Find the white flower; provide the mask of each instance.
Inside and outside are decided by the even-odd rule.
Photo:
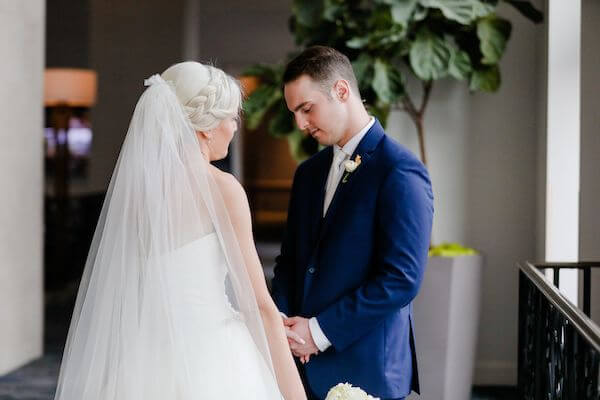
[[[358,387],[354,387],[348,383],[340,383],[329,390],[325,400],[379,400],[378,398],[374,398]]]
[[[352,172],[358,167],[358,165],[355,161],[351,160],[346,160],[344,163],[344,167],[346,171],[351,173]]]
[[[361,156],[357,154],[354,160],[345,160],[344,165],[346,172],[351,173],[361,164],[362,160]]]
[[[355,171],[361,163],[362,161],[361,156],[357,154],[354,160],[346,160],[343,164],[346,172],[345,173],[342,180],[342,183],[346,183],[351,173]]]

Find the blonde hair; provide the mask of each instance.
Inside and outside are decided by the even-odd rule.
[[[242,99],[242,92],[238,81],[218,68],[196,62],[189,61],[176,64],[165,70],[161,75],[164,80],[172,83],[175,89],[176,95],[193,127],[197,131],[208,131],[217,127],[221,121],[239,116]]]

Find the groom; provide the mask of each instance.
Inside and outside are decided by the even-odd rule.
[[[287,106],[293,113],[298,127],[314,137],[321,145],[328,146],[298,167],[293,181],[286,232],[276,264],[273,285],[273,297],[281,312],[290,317],[283,319],[291,338],[300,336],[303,340],[289,340],[292,351],[301,361],[300,370],[310,397],[323,400],[330,388],[339,383],[348,382],[381,399],[400,399],[419,389],[411,305],[418,292],[426,264],[433,214],[433,198],[427,170],[412,154],[387,136],[379,122],[368,114],[361,100],[356,79],[348,58],[331,47],[316,46],[307,49],[288,64],[284,76],[284,93]]]

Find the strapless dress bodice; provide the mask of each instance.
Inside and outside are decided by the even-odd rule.
[[[170,302],[176,312],[183,312],[191,310],[207,321],[228,319],[239,316],[231,306],[225,290],[225,282],[227,275],[227,267],[226,260],[216,233],[210,233],[173,251],[166,256],[163,266],[169,290]],[[187,304],[187,307],[177,307],[183,303]]]

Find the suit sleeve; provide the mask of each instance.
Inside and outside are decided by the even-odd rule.
[[[295,288],[293,280],[294,275],[295,243],[296,222],[297,191],[299,176],[302,165],[300,165],[295,174],[293,182],[288,210],[287,223],[281,247],[280,253],[275,260],[274,277],[272,281],[272,297],[280,312],[289,316],[292,315],[290,302],[293,297],[293,292]]]
[[[346,295],[317,315],[317,319],[323,331],[337,351],[341,351],[384,321],[388,316],[409,304],[416,296],[420,286],[426,265],[433,218],[433,197],[429,180],[426,170],[420,163],[416,163],[409,168],[397,168],[392,170],[384,180],[377,199],[375,250],[375,272],[371,278],[354,291]]]

